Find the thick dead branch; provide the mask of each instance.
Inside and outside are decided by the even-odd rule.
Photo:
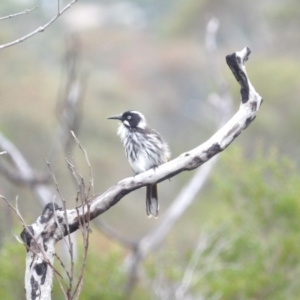
[[[135,190],[147,185],[157,183],[173,177],[182,172],[193,170],[198,167],[207,162],[216,155],[226,149],[237,136],[253,121],[262,102],[261,96],[256,92],[249,79],[244,64],[247,60],[250,54],[250,49],[246,47],[242,51],[231,54],[226,57],[227,63],[241,87],[241,93],[242,99],[240,107],[237,113],[220,129],[208,140],[199,146],[160,166],[154,170],[153,169],[133,177],[127,178],[119,182],[102,194],[97,196],[92,197],[85,203],[76,208],[65,211],[56,207],[51,209],[47,206],[43,213],[34,224],[30,226],[30,233],[25,228],[21,235],[29,250],[35,248],[32,237],[33,236],[41,237],[40,243],[46,249],[50,248],[54,252],[53,245],[64,236],[77,230],[81,225],[95,218],[109,209],[116,204],[126,195]],[[27,258],[31,267],[27,268],[25,281],[26,283],[26,294],[32,295],[35,289],[39,290],[44,289],[45,293],[50,292],[51,284],[46,278],[50,278],[49,272],[49,268],[44,268],[36,267],[33,252],[30,250],[27,254]],[[32,277],[34,280],[34,285],[30,284]],[[50,293],[48,297],[42,299],[50,299]],[[38,299],[37,296],[29,299]],[[56,219],[58,220],[59,226],[57,226]],[[55,211],[56,218],[53,217]],[[41,235],[42,231],[46,234]]]
[[[83,256],[83,262],[79,269],[77,280],[75,280],[75,265],[73,249],[73,243],[71,239],[71,235],[70,227],[66,225],[68,222],[68,216],[66,206],[66,202],[61,193],[56,179],[49,163],[47,162],[48,166],[53,177],[58,195],[62,201],[63,207],[60,209],[54,201],[46,205],[41,217],[33,225],[27,226],[18,210],[10,205],[17,214],[21,220],[24,228],[21,237],[27,250],[26,269],[26,273],[25,278],[27,278],[27,274],[31,274],[29,279],[25,283],[26,295],[27,299],[40,299],[47,300],[51,299],[51,294],[53,275],[54,275],[59,284],[65,299],[70,300],[78,299],[82,288],[83,280],[83,273],[85,268],[88,252],[89,242],[90,212],[89,214],[90,204],[87,200],[91,189],[90,185],[94,182],[89,179],[89,185],[86,187],[84,180],[74,166],[75,173],[73,172],[74,176],[79,177],[76,201],[76,213],[79,214],[78,206],[85,209],[84,213],[87,218],[79,218],[79,227],[81,232],[84,247]],[[70,259],[70,268],[69,270],[55,251],[55,244],[59,239],[63,239],[69,253]],[[54,257],[58,259],[67,277],[68,283],[64,284],[60,281],[64,279],[53,266]],[[87,155],[84,149],[80,146],[83,152]],[[89,165],[88,157],[86,155],[87,162]],[[6,200],[2,195],[0,197]]]
[[[208,178],[214,164],[217,160],[213,159],[202,168],[197,171],[169,207],[163,217],[163,221],[156,226],[150,233],[146,235],[139,241],[131,241],[121,236],[106,224],[98,219],[96,223],[100,230],[104,232],[109,237],[115,240],[127,248],[131,248],[132,252],[127,261],[127,266],[130,274],[129,278],[136,278],[137,269],[139,260],[144,258],[161,243],[174,224],[194,201],[196,195],[201,189]],[[219,64],[217,59],[218,55],[216,39],[216,35],[219,27],[219,19],[213,18],[207,23],[205,43],[212,80],[216,85],[218,92],[208,96],[209,105],[213,105],[217,112],[218,116],[214,116],[213,120],[217,120],[217,128],[223,126],[228,119],[231,113],[233,101],[228,84],[222,77]],[[129,279],[130,283],[133,281]]]
[[[54,264],[55,246],[58,239],[63,239],[65,231],[63,217],[58,215],[54,217],[57,211],[62,211],[57,204],[48,203],[45,207],[43,213],[35,223],[29,226],[21,232],[21,237],[27,247],[26,270],[25,278],[30,277],[25,281],[26,299],[33,299],[50,300],[51,296],[53,277],[53,269],[49,266]],[[49,220],[54,220],[54,221],[49,224]]]

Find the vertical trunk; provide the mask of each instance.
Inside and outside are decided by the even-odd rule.
[[[47,242],[47,251],[45,251],[45,254],[49,261],[49,263],[45,262],[44,254],[43,254],[37,249],[36,254],[31,250],[27,252],[26,263],[25,280],[26,300],[51,300],[52,285],[53,277],[53,271],[49,264],[53,265],[54,257],[53,253],[55,249],[54,248],[54,243]]]
[[[62,224],[63,218],[61,217],[55,217],[54,215],[59,208],[56,204],[51,203],[46,205],[42,214],[37,221],[23,230],[21,234],[21,237],[25,244],[27,249],[25,279],[26,300],[50,300],[51,298],[53,275],[53,266],[56,242],[63,236],[64,228],[59,225]]]

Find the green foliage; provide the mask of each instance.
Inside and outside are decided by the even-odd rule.
[[[299,200],[300,190],[300,178],[293,163],[288,159],[279,157],[277,151],[272,149],[265,153],[260,150],[250,161],[238,148],[231,148],[224,156],[214,179],[213,189],[215,197],[227,202],[232,209],[231,220],[231,225],[227,233],[228,239],[232,239],[229,249],[221,254],[218,260],[225,266],[221,271],[210,273],[205,279],[205,284],[210,287],[210,293],[220,293],[224,299],[296,299],[300,292],[300,287],[297,283],[300,273],[300,258],[299,254],[300,248],[300,204]]]
[[[84,278],[82,291],[80,295],[80,300],[99,300],[97,299],[106,300],[117,300],[122,298],[122,290],[124,282],[124,272],[122,272],[123,252],[119,249],[115,249],[114,247],[106,253],[100,251],[96,251],[95,247],[90,247],[86,266],[84,274]],[[54,282],[53,295],[53,299],[62,299],[62,293],[56,281]],[[75,265],[76,271],[78,272],[81,265],[80,260]]]
[[[122,289],[124,282],[124,274],[122,270],[123,254],[121,250],[112,248],[109,252],[105,253],[97,251],[91,248],[89,252],[86,268],[84,275],[84,283],[80,299],[97,300],[117,300],[122,298]],[[4,244],[0,251],[0,298],[6,300],[25,299],[24,285],[25,265],[26,252],[24,247],[15,241],[9,241]],[[63,299],[62,293],[55,279],[52,297],[54,299]],[[79,260],[75,265],[76,271],[79,271],[80,263]]]
[[[248,154],[243,153],[241,149],[231,146],[222,156],[220,161],[214,172],[213,179],[204,200],[202,195],[201,207],[197,207],[199,217],[203,211],[206,215],[206,221],[201,227],[201,234],[199,242],[203,237],[204,249],[196,253],[197,260],[186,293],[196,298],[213,299],[231,300],[240,299],[263,299],[268,300],[297,299],[300,294],[300,287],[297,280],[300,275],[300,221],[300,177],[296,167],[290,159],[281,157],[275,149],[264,152],[260,146],[254,153]],[[153,262],[146,263],[149,276],[157,286],[160,277],[161,289],[167,291],[175,299],[175,294],[182,283],[188,266],[192,261],[197,242],[195,240],[182,250],[178,245],[169,245],[165,250],[155,257],[156,269],[153,268]],[[196,218],[193,225],[197,227]]]
[[[25,299],[24,288],[25,260],[26,250],[22,245],[15,241],[6,241],[0,251],[0,298],[6,300]]]
[[[299,200],[300,190],[300,177],[296,167],[289,159],[283,158],[274,149],[264,152],[259,148],[256,152],[247,155],[237,148],[232,147],[223,153],[206,198],[214,204],[209,208],[205,202],[205,214],[212,216],[213,222],[206,222],[203,238],[208,238],[204,250],[200,252],[187,293],[197,296],[202,295],[207,300],[217,296],[224,300],[247,299],[263,299],[267,300],[298,299],[300,288],[298,281],[300,274],[300,204]],[[104,251],[95,251],[99,248],[92,244],[89,251],[82,292],[80,299],[85,300],[101,299],[108,300],[122,299],[122,288],[126,280],[126,274],[121,270],[125,252],[111,245]],[[171,246],[168,244],[164,250],[149,257],[144,266],[148,279],[157,285],[161,284],[161,289],[173,293],[182,281],[188,263],[195,257],[193,248],[189,245],[181,249],[175,244]],[[0,299],[24,299],[23,281],[24,275],[25,253],[24,248],[15,242],[6,242],[0,251]],[[135,291],[132,299],[148,299],[152,289],[144,289],[140,284]],[[62,293],[54,282],[53,299],[62,299]],[[224,213],[217,212],[217,218],[213,216],[219,203]],[[198,243],[194,239],[193,246]],[[81,265],[79,260],[76,266]]]
[[[97,253],[95,249],[90,251],[86,269],[86,275],[84,281],[84,290],[81,295],[80,299],[86,299],[92,300],[94,299],[113,300],[122,299],[122,290],[125,278],[124,279],[125,274],[122,270],[123,257],[121,251],[113,250],[106,254],[105,255]]]

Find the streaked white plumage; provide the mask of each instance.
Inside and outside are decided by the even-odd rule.
[[[138,130],[125,126],[121,123],[118,130],[118,134],[120,137],[124,147],[126,155],[131,167],[136,175],[147,170],[151,168],[159,166],[163,163],[167,162],[170,156],[170,152],[167,144],[163,141],[161,137],[157,132],[152,129],[148,127],[144,120],[136,127],[142,130]]]
[[[141,173],[158,166],[168,161],[170,154],[169,148],[167,144],[163,139],[160,134],[148,126],[144,115],[136,111],[128,111],[120,115],[112,117],[110,119],[119,119],[121,123],[118,129],[118,134],[120,137],[123,144],[128,161],[135,174]],[[158,213],[157,186],[153,185],[154,186],[147,186],[147,199],[146,204],[148,216],[152,216],[157,217]]]

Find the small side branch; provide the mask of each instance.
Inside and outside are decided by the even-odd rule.
[[[89,194],[92,190],[91,185],[93,181],[92,176],[92,172],[86,150],[83,148],[73,132],[73,136],[84,154],[87,163],[90,169],[89,186],[86,185],[83,178],[78,171],[75,166],[68,162],[71,172],[78,182],[78,187],[76,201],[76,207],[74,211],[77,217],[84,247],[83,254],[83,261],[78,274],[78,279],[75,281],[75,265],[73,249],[73,244],[71,238],[71,229],[69,225],[69,217],[65,199],[63,197],[54,174],[51,168],[50,163],[46,161],[50,172],[52,175],[58,195],[62,202],[63,207],[61,208],[53,201],[45,206],[43,213],[34,224],[27,226],[21,218],[24,229],[20,235],[27,249],[25,284],[27,299],[38,299],[51,300],[51,295],[52,283],[54,274],[64,295],[65,299],[78,299],[82,288],[83,280],[83,276],[86,264],[89,244],[90,222],[90,209]],[[65,241],[70,258],[70,268],[68,269],[61,259],[55,252],[55,244],[62,239]],[[61,280],[63,278],[53,267],[53,262],[55,257],[58,259],[68,279],[68,283],[62,284]],[[80,218],[78,207],[83,208],[84,218]],[[12,207],[19,217],[20,213]],[[52,272],[51,275],[48,271]]]
[[[9,159],[9,162],[5,163],[4,159],[1,160],[0,165],[0,172],[4,174],[7,178],[15,183],[24,185],[28,186],[39,201],[43,206],[50,202],[53,196],[54,192],[47,184],[50,178],[45,174],[39,173],[32,169],[30,165],[16,146],[10,141],[0,132],[0,148],[6,152],[7,159]]]
[[[59,10],[57,14],[48,22],[42,26],[39,27],[33,31],[26,35],[14,41],[10,42],[6,44],[0,45],[0,50],[17,44],[22,42],[30,38],[38,33],[45,31],[50,25],[54,22],[66,11],[74,4],[79,0],[73,0],[68,4],[61,10]],[[58,8],[60,4],[59,4],[60,2],[58,0]]]
[[[9,15],[4,17],[0,17],[0,21],[7,19],[16,17],[18,16],[27,14],[36,9],[38,8],[36,7],[35,7],[31,9],[27,9],[21,12],[14,14]]]

